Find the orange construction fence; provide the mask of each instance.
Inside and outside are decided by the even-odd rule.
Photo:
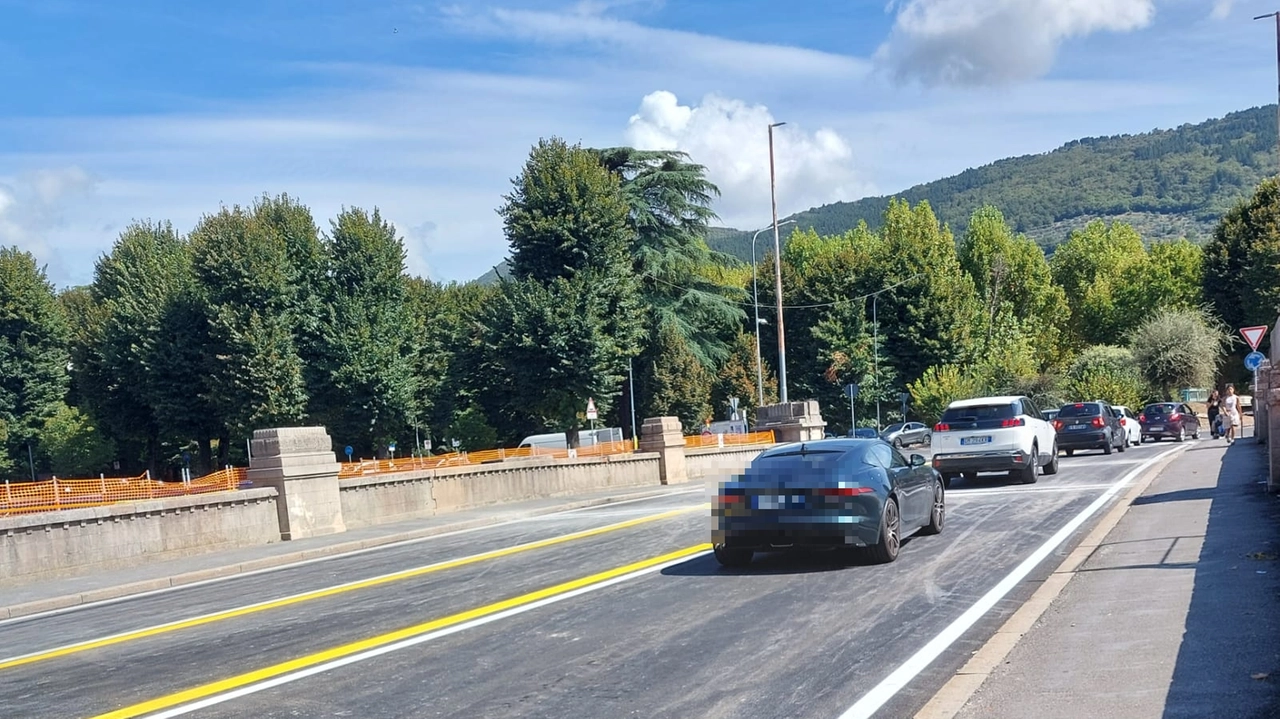
[[[5,516],[92,506],[122,502],[196,494],[236,489],[246,477],[246,469],[229,467],[199,478],[184,482],[164,482],[150,479],[147,473],[134,477],[104,477],[85,479],[55,479],[38,482],[6,482],[0,490],[0,516]]]
[[[770,430],[761,432],[741,433],[705,434],[685,436],[685,443],[686,448],[720,447],[731,446],[771,444],[775,443],[774,431]]]
[[[461,466],[469,466],[536,457],[543,458],[569,458],[570,450],[527,447],[505,448],[465,452],[458,452],[420,457],[408,457],[391,460],[364,460],[342,464],[338,477],[343,478],[373,474],[388,473]],[[633,453],[634,449],[631,440],[598,444],[577,449],[573,456],[583,458]]]

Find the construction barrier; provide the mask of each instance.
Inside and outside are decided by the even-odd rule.
[[[685,437],[685,448],[690,449],[709,447],[717,447],[771,444],[775,443],[774,432],[771,430],[762,432],[742,433],[728,433],[691,435]]]
[[[183,482],[164,482],[150,479],[149,473],[133,477],[104,477],[85,479],[55,479],[38,482],[6,482],[0,492],[0,516],[5,516],[95,506],[120,502],[144,500],[230,490],[238,488],[246,478],[246,469],[229,467],[199,478]]]
[[[488,464],[498,462],[535,458],[547,458],[594,457],[633,453],[634,447],[630,440],[596,444],[575,450],[534,447],[504,448],[466,452],[457,452],[419,457],[412,456],[398,459],[374,460],[364,460],[342,464],[338,478],[344,478],[377,474]]]

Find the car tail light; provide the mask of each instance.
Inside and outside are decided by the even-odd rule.
[[[1139,415],[1138,420],[1141,422],[1146,422],[1148,421],[1146,417],[1145,413]]]
[[[1002,420],[1001,425],[1002,428],[1006,428],[1024,426],[1026,421],[1021,417]]]
[[[1063,426],[1063,422],[1055,419],[1053,422],[1053,427],[1054,425],[1055,430],[1060,430]]]
[[[736,494],[719,494],[716,499],[716,503],[720,506],[727,506],[745,503],[746,499],[746,495]]]
[[[1101,417],[1094,417],[1091,422],[1092,426],[1096,428],[1101,428],[1105,426],[1105,420]]]
[[[1181,417],[1180,413],[1175,412],[1170,414],[1168,418],[1169,421],[1178,421]]]
[[[871,488],[867,487],[832,487],[828,488],[821,488],[817,490],[818,494],[824,496],[854,496],[871,493],[875,490]]]
[[[934,432],[943,432],[950,431],[949,424],[940,422],[934,426]]]

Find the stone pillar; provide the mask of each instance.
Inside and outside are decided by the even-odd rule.
[[[1265,360],[1256,372],[1257,384],[1253,391],[1253,420],[1255,441],[1259,444],[1267,444],[1269,437],[1270,415],[1268,398],[1270,389],[1273,385],[1271,381],[1272,377],[1271,363]]]
[[[776,441],[781,443],[819,440],[824,438],[826,423],[821,417],[817,400],[806,400],[782,404],[768,405],[757,408],[756,413],[757,423],[754,431],[773,431]]]
[[[681,423],[678,417],[657,417],[645,419],[640,429],[639,451],[644,452],[657,452],[659,456],[660,482],[665,485],[686,482],[688,478],[685,463],[685,446]]]
[[[251,445],[252,455],[247,477],[258,487],[275,487],[278,493],[277,508],[282,540],[288,540],[344,532],[346,528],[341,509],[338,480],[340,465],[333,450],[332,441],[324,427],[291,427],[255,430]]]

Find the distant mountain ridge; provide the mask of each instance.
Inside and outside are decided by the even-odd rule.
[[[1119,135],[1078,139],[1050,152],[1005,159],[894,194],[820,206],[784,218],[797,221],[786,230],[812,228],[822,235],[841,234],[863,222],[876,229],[891,198],[902,198],[914,204],[926,199],[938,216],[959,237],[973,211],[986,203],[999,208],[1012,226],[1050,251],[1078,228],[1097,218],[1130,222],[1148,240],[1189,239],[1202,242],[1208,239],[1223,214],[1239,201],[1250,196],[1259,181],[1280,169],[1277,153],[1277,109],[1275,104],[1257,107],[1198,123],[1133,135]],[[750,262],[752,232],[718,227],[709,229],[707,240],[712,249]],[[487,283],[498,281],[492,269],[476,281]],[[764,246],[757,247],[757,259],[769,250]]]

